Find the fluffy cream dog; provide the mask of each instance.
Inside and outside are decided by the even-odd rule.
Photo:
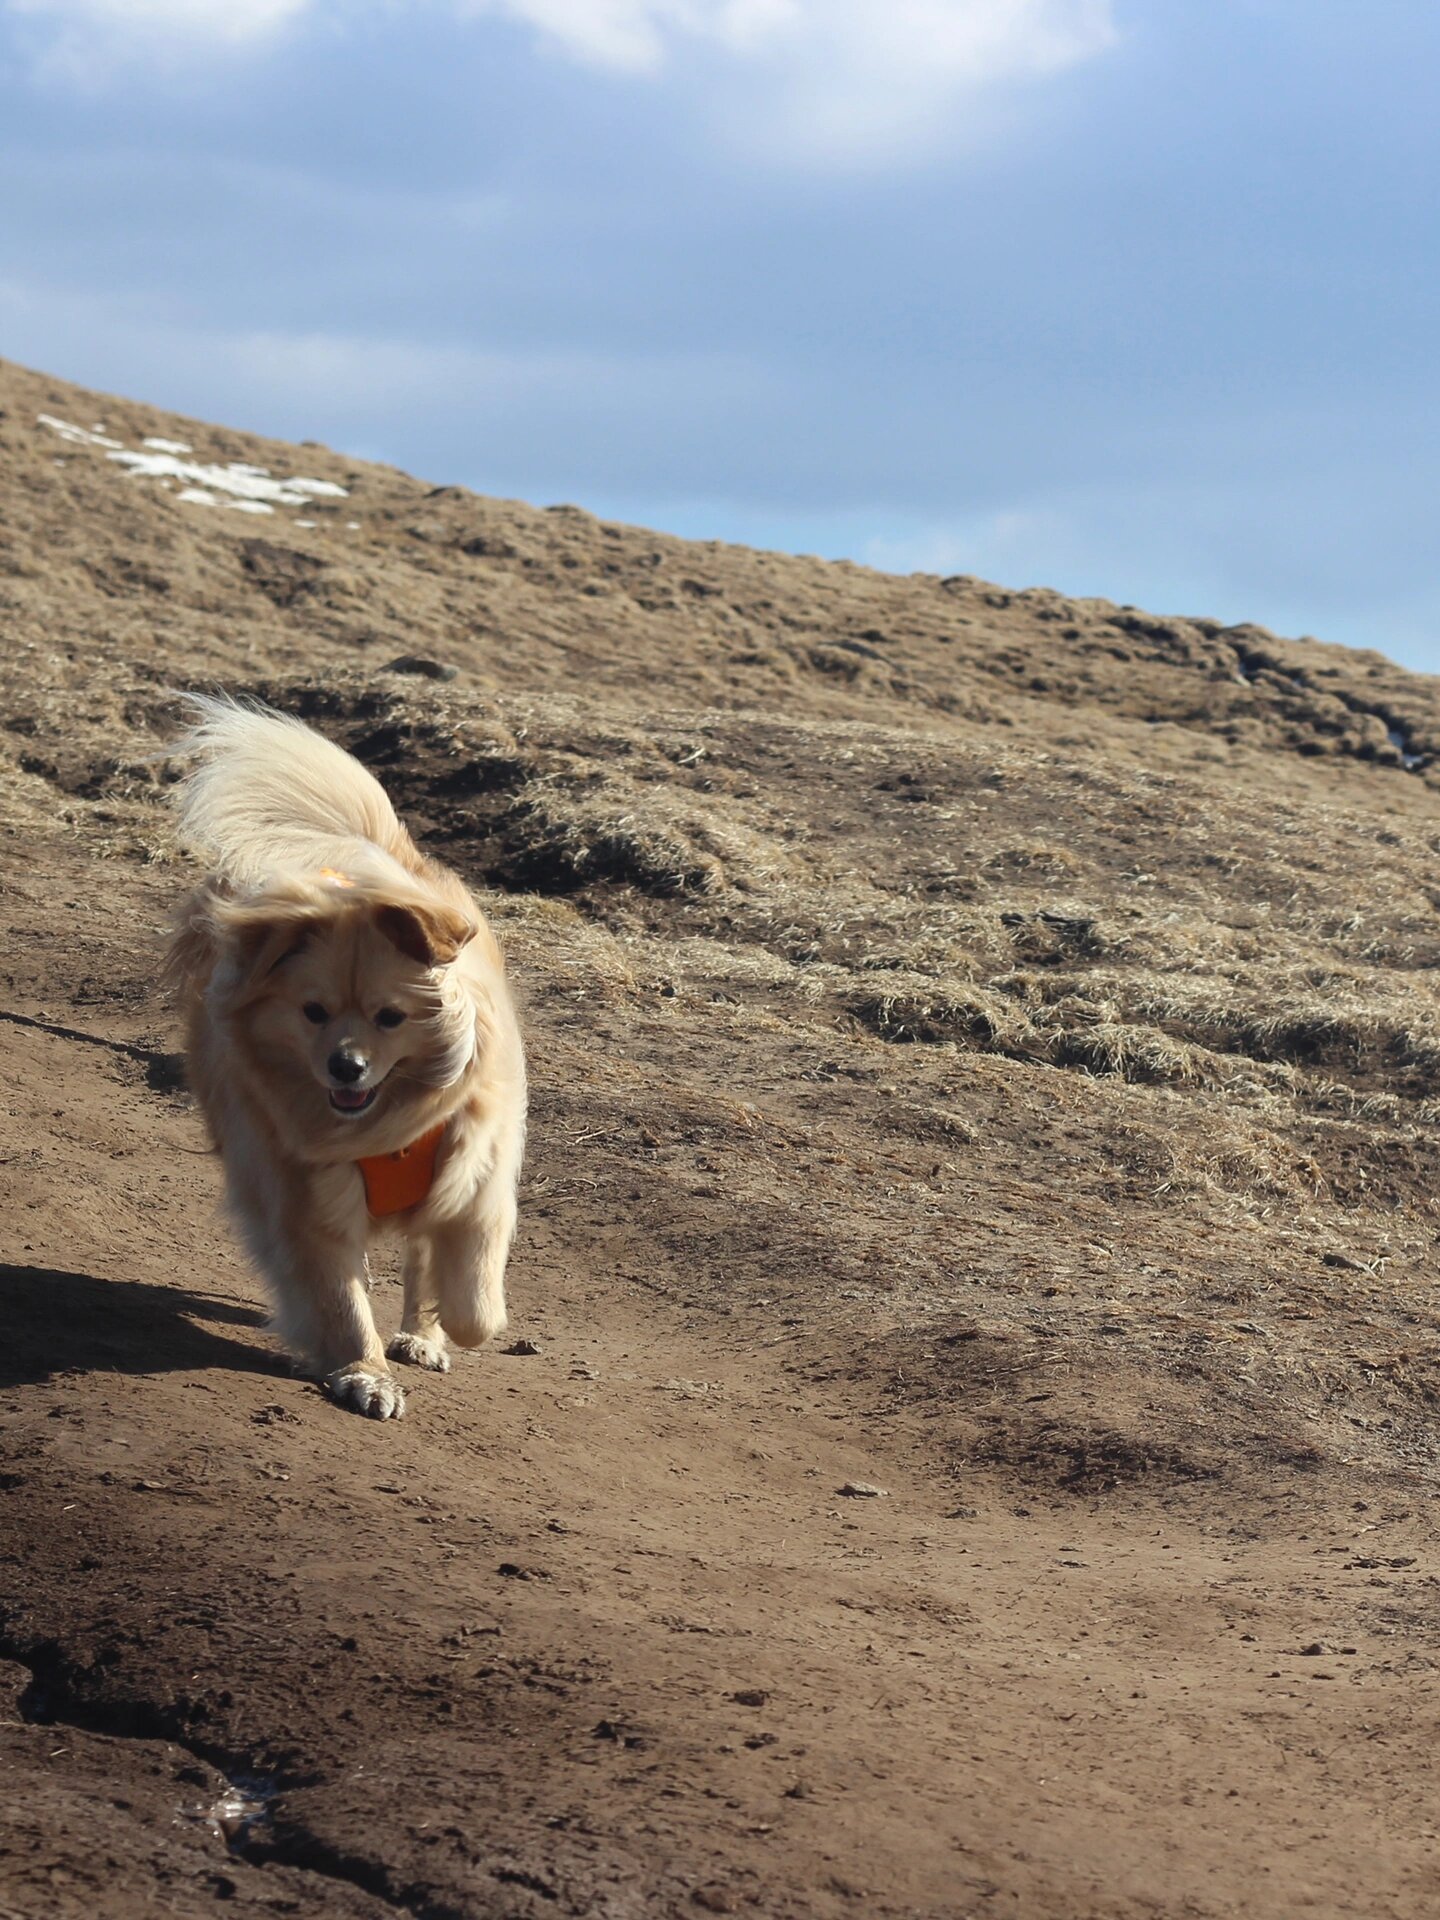
[[[380,1419],[401,1415],[405,1397],[386,1359],[447,1370],[446,1339],[472,1348],[505,1327],[504,1271],[512,1236],[525,1121],[525,1061],[499,947],[463,882],[417,850],[377,781],[350,756],[295,719],[223,699],[196,698],[196,725],[181,746],[196,762],[181,789],[181,834],[214,868],[184,905],[169,959],[185,1012],[189,1077],[222,1157],[231,1214],[276,1303],[275,1326],[302,1368],[319,1376],[337,1403]],[[384,1347],[377,1333],[367,1292],[367,1247],[378,1232],[398,1230],[405,1237],[403,1329]]]

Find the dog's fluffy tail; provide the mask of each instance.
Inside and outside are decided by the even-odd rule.
[[[373,865],[376,850],[412,872],[418,856],[381,786],[355,759],[303,723],[269,709],[219,696],[186,696],[195,723],[175,749],[195,762],[180,790],[180,834],[187,843],[210,858],[224,877],[244,889],[282,871],[352,870],[357,865]]]

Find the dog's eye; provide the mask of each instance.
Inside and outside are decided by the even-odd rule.
[[[316,1002],[305,1003],[302,1011],[304,1016],[309,1022],[318,1026],[326,1023],[329,1016],[324,1006]]]
[[[389,1007],[383,1007],[375,1014],[375,1024],[381,1028],[392,1029],[397,1027],[404,1022],[407,1016],[403,1011]]]

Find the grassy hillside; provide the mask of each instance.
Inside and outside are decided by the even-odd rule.
[[[380,1911],[670,1913],[712,1897],[768,1913],[1041,1914],[1290,1913],[1308,1886],[1324,1912],[1424,1912],[1421,1855],[1399,1849],[1360,1906],[1339,1905],[1326,1874],[1368,1843],[1374,1755],[1324,1766],[1250,1695],[1309,1639],[1352,1646],[1327,1754],[1388,1712],[1406,1740],[1403,1675],[1436,1665],[1419,1530],[1435,1483],[1440,724],[1438,685],[1373,655],[1095,601],[676,540],[200,424],[0,364],[0,855],[4,1032],[16,1051],[4,1162],[17,1527],[0,1584],[0,1647],[87,1738],[158,1734],[222,1773],[261,1750],[283,1797],[235,1842],[257,1913],[283,1866],[303,1907],[336,1872]],[[251,691],[311,720],[376,770],[427,846],[488,890],[523,1002],[536,1089],[514,1317],[542,1354],[485,1359],[421,1395],[392,1445],[269,1370],[251,1282],[224,1232],[154,981],[163,918],[188,879],[165,810],[177,687]],[[437,1806],[514,1805],[493,1859],[460,1814],[403,1817],[342,1791],[347,1727],[395,1727]],[[1052,1720],[1079,1619],[1104,1625],[1116,1697],[1160,1648],[1154,1722],[1061,1735]],[[491,1661],[459,1747],[440,1675],[495,1624],[499,1590],[535,1671]],[[881,1786],[851,1663],[888,1638],[907,1707]],[[413,1592],[379,1546],[408,1486],[425,1514],[432,1483],[448,1554]],[[1248,1836],[1232,1857],[1162,1762],[1178,1724],[1197,1745],[1192,1801]],[[1300,1539],[1334,1542],[1393,1527],[1340,1592]],[[172,1660],[142,1623],[162,1586],[204,1618]],[[35,1803],[36,1849],[88,1831],[80,1786]],[[657,1610],[664,1572],[637,1553],[750,1565],[733,1589],[691,1572]],[[754,1667],[764,1695],[806,1701],[752,1766]],[[993,1772],[959,1790],[953,1716],[970,1712]],[[1292,1853],[1305,1800],[1346,1810],[1303,1870]],[[306,1691],[348,1633],[371,1682]],[[77,1506],[108,1545],[61,1553],[56,1528]],[[535,1687],[588,1703],[562,1734],[537,1713]],[[1035,1570],[1117,1557],[1060,1597]],[[248,1608],[285,1620],[280,1655],[247,1638]],[[1031,1694],[1000,1677],[1023,1616]],[[367,1538],[368,1580],[345,1587],[347,1525]],[[1258,1543],[1240,1572],[1205,1559],[1219,1537]],[[135,1887],[178,1865],[133,1840]],[[887,1500],[833,1499],[849,1475],[886,1485]],[[1048,1765],[1065,1782],[1061,1820],[1032,1782]],[[1176,1835],[1164,1859],[1134,1841],[1157,1820]],[[380,1627],[399,1582],[417,1625]],[[1259,1896],[1238,1859],[1274,1866]],[[598,1794],[589,1841],[571,1804]]]

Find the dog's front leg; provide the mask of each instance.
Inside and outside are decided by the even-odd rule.
[[[506,1264],[516,1222],[516,1205],[508,1183],[498,1191],[494,1182],[488,1191],[483,1189],[473,1212],[437,1227],[433,1240],[433,1276],[441,1326],[453,1342],[460,1347],[475,1347],[503,1332],[507,1323],[504,1282]]]
[[[307,1323],[306,1338],[297,1343],[303,1351],[313,1355],[315,1369],[335,1402],[376,1419],[399,1417],[404,1413],[404,1393],[390,1371],[374,1321],[363,1277],[363,1252],[358,1263],[336,1263],[329,1248],[330,1260],[313,1260],[299,1275]]]
[[[312,1168],[302,1181],[287,1181],[280,1171],[264,1205],[265,1183],[258,1179],[254,1160],[232,1184],[232,1206],[276,1303],[275,1328],[303,1369],[319,1376],[336,1403],[377,1419],[399,1417],[404,1411],[404,1394],[390,1372],[371,1311],[364,1277],[366,1229],[363,1196],[358,1174],[350,1167]]]

